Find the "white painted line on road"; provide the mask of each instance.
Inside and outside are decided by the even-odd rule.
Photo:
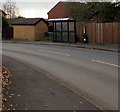
[[[51,53],[59,55],[71,56],[71,55],[64,53],[57,52],[51,51],[49,51],[38,49],[38,51],[49,53]]]
[[[92,61],[100,63],[109,65],[117,67],[120,67],[119,65],[109,63],[97,60],[90,60]]]
[[[19,48],[24,49],[22,47],[10,46],[3,46],[3,48],[12,48],[10,49],[16,48],[14,49]]]

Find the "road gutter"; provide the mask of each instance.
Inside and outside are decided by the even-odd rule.
[[[81,44],[81,45],[76,44],[72,45],[74,44],[60,43],[56,43],[50,42],[52,43],[48,42],[31,42],[27,41],[29,42],[23,41],[3,41],[3,43],[16,43],[25,44],[29,44],[42,45],[46,45],[59,46],[73,47],[80,48],[89,49],[103,51],[114,52],[118,52],[119,54],[120,50],[118,48],[118,50],[107,48],[103,48],[91,46],[88,45],[87,47],[87,43],[85,46]]]

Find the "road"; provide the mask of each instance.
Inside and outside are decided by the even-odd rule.
[[[70,89],[75,93],[83,97],[91,103],[101,109],[110,110],[117,110],[118,108],[118,58],[118,54],[116,53],[99,51],[95,50],[91,50],[76,48],[59,46],[41,45],[28,44],[12,43],[3,43],[3,55],[5,55],[11,57],[29,65],[37,70],[42,71],[42,72],[47,74],[48,77],[52,77],[60,83],[61,83],[65,86]]]
[[[81,97],[73,93],[73,92],[66,88],[56,81],[52,79],[51,79],[44,74],[25,64],[17,60],[4,56],[3,59],[3,65],[8,67],[11,75],[9,80],[13,83],[7,87],[4,95],[5,95],[8,100],[7,101],[5,104],[6,106],[7,107],[12,110],[97,110],[97,112],[102,112],[93,105]],[[7,96],[6,94],[7,92]]]

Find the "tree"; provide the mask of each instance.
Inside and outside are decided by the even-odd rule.
[[[2,28],[9,27],[9,24],[7,20],[3,17],[2,18]]]
[[[66,4],[68,9],[70,10],[69,17],[73,18],[78,21],[83,21],[85,14],[87,6],[85,3],[77,2],[67,2]]]
[[[16,8],[16,4],[15,1],[11,0],[13,1],[10,0],[7,0],[3,5],[3,11],[7,13],[7,17],[10,18],[16,18],[19,12],[17,6]]]
[[[94,5],[94,9],[97,13],[94,15],[97,16],[99,18],[101,18],[99,19],[103,22],[116,22],[120,21],[120,3],[118,2],[113,3],[109,2],[99,2],[97,3],[93,3]]]
[[[101,22],[120,22],[120,2],[110,3],[112,2],[88,2],[84,3],[76,2],[68,2],[67,5],[70,11],[69,17],[71,17],[75,19],[80,22],[92,21]]]
[[[116,13],[115,14],[115,18],[113,19],[117,22],[120,22],[120,2],[116,2],[115,4],[114,2],[114,9]]]

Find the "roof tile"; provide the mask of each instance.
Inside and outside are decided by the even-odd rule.
[[[46,21],[44,19],[40,18],[20,18],[18,19],[11,24],[14,25],[34,25],[38,23],[38,22],[42,20]]]

